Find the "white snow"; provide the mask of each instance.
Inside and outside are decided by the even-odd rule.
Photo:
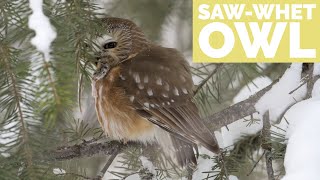
[[[141,162],[143,167],[145,168],[151,173],[155,176],[156,176],[156,171],[154,166],[152,162],[147,159],[146,157],[142,156],[139,157],[139,158]]]
[[[134,174],[129,176],[124,180],[141,180],[140,176],[138,175],[140,174]]]
[[[154,178],[152,179],[156,179],[156,171],[154,166],[152,162],[147,159],[146,157],[142,156],[139,157],[139,158],[142,164],[143,168],[145,168],[151,173],[154,175]],[[126,178],[126,180],[141,180],[141,179],[138,173],[134,173],[136,174],[131,175]],[[104,179],[113,179],[110,177],[106,177],[105,175]]]
[[[320,63],[314,63],[314,68],[313,75],[315,75],[313,76],[320,75]]]
[[[238,178],[236,176],[232,175],[230,175],[229,178],[229,180],[238,180]]]
[[[242,88],[234,98],[233,101],[233,103],[237,103],[242,101],[248,98],[252,95],[253,95],[257,92],[264,88],[272,83],[272,81],[271,79],[267,77],[261,76],[262,77],[258,77],[253,80],[247,85]]]
[[[208,174],[202,172],[206,172],[211,171],[211,167],[215,164],[214,163],[212,159],[206,159],[200,156],[199,155],[197,169],[194,173],[193,176],[193,180],[205,179],[206,178]],[[215,154],[202,147],[199,147],[199,153],[201,154],[205,154],[210,156],[211,157],[215,156]],[[212,173],[211,175],[213,175]]]
[[[289,126],[286,137],[288,138],[288,142],[285,157],[284,164],[286,171],[286,176],[281,180],[299,180],[303,179],[314,180],[319,180],[320,158],[320,145],[319,141],[320,133],[319,129],[320,125],[320,113],[319,109],[320,105],[320,98],[313,98],[303,101],[299,102],[289,109],[285,115],[285,119],[289,121]]]
[[[31,44],[35,46],[37,50],[43,53],[46,61],[50,60],[49,52],[50,54],[50,46],[51,42],[55,39],[57,34],[56,33],[49,20],[43,13],[42,7],[43,3],[43,0],[29,0],[29,5],[32,11],[32,13],[29,17],[28,25],[30,29],[34,30],[36,34],[31,40]]]
[[[255,108],[262,116],[268,109],[270,113],[270,119],[274,121],[278,120],[281,114],[283,114],[286,109],[291,105],[298,101],[302,100],[305,96],[306,92],[306,85],[304,85],[290,94],[289,93],[301,85],[300,79],[301,80],[302,63],[293,63],[290,68],[288,68],[278,83],[277,83],[256,103]]]
[[[315,82],[312,93],[312,97],[319,97],[320,95],[320,79],[319,79]]]
[[[53,174],[60,175],[62,175],[66,173],[67,172],[63,169],[59,168],[54,168],[53,170]]]
[[[119,172],[119,168],[116,167],[120,167],[124,165],[120,162],[126,160],[122,158],[123,154],[119,154],[113,161],[109,168],[108,167],[108,171],[104,174],[103,180],[115,179],[119,178],[111,173],[109,172],[116,171],[114,172]],[[100,167],[100,168],[104,168],[102,167],[104,166]],[[139,177],[138,179],[140,179]],[[127,178],[126,180],[128,180]]]
[[[249,135],[257,133],[262,127],[262,123],[258,122],[250,125],[247,124],[249,123],[244,120],[248,120],[252,117],[248,116],[243,119],[241,119],[232,123],[227,126],[229,128],[223,127],[221,128],[221,132],[222,142],[218,140],[220,147],[224,148],[229,147],[231,146],[241,138],[241,136],[245,135]],[[255,79],[250,83],[242,88],[236,96],[234,98],[232,102],[237,103],[246,99],[260,90],[272,83],[272,81],[267,77],[259,77]],[[252,118],[257,119],[259,119],[258,113],[254,113]]]
[[[212,159],[207,158],[207,159],[200,156],[199,155],[197,168],[196,170],[193,174],[192,180],[197,180],[206,179],[208,176],[208,174],[202,172],[209,172],[213,170],[211,169],[214,165],[214,163]],[[202,147],[199,147],[199,150],[200,154],[204,154],[209,156],[211,157],[216,156],[215,154]],[[235,176],[231,175],[229,176],[229,180],[237,180],[239,179]],[[210,173],[209,176],[213,176],[214,174],[215,173]]]

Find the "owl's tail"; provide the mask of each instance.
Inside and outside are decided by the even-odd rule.
[[[193,167],[197,165],[197,158],[199,154],[198,153],[198,148],[196,144],[192,144],[184,141],[180,139],[175,136],[171,136],[172,143],[174,148],[175,148],[175,153],[178,164],[182,167],[191,166]],[[196,150],[196,152],[193,151]]]
[[[199,154],[198,151],[197,145],[183,139],[183,137],[179,137],[175,135],[172,135],[164,130],[160,128],[159,127],[156,131],[156,139],[166,156],[174,161],[176,165],[178,165],[181,167],[185,167],[187,166],[192,167],[196,166],[197,162],[197,158]]]

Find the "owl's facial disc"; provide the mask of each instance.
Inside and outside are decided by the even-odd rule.
[[[106,76],[111,68],[118,64],[119,60],[114,51],[114,50],[117,46],[117,42],[115,40],[111,39],[110,39],[106,41],[101,46],[101,50],[97,59],[95,62],[96,66],[96,70],[93,75],[93,79],[96,80],[102,79],[102,78]]]

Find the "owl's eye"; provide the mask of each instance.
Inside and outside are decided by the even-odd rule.
[[[105,49],[111,49],[116,47],[117,46],[117,42],[109,42],[103,45],[104,50]]]

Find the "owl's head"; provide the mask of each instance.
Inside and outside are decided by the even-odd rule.
[[[149,47],[149,42],[140,28],[136,24],[129,20],[119,18],[110,17],[102,19],[102,24],[106,29],[110,38],[102,38],[99,43],[100,47],[100,51],[97,57],[96,66],[97,64],[97,70],[95,74],[99,74],[102,78],[109,70],[109,69],[134,56],[144,49]]]

